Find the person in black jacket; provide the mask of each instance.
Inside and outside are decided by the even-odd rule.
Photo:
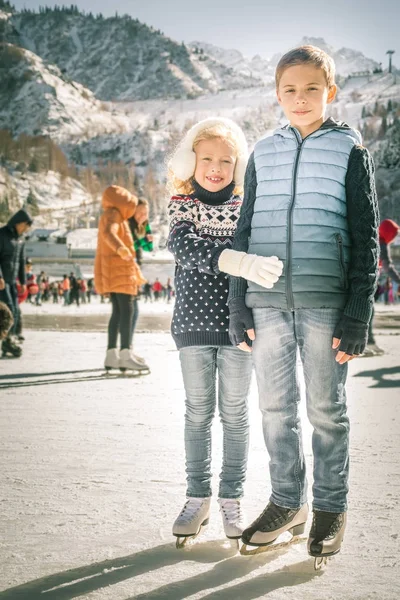
[[[390,246],[394,241],[400,231],[400,227],[397,223],[390,219],[384,219],[379,226],[379,243],[380,249],[379,270],[379,274],[377,290],[375,294],[375,300],[378,300],[379,296],[384,292],[384,284],[387,280],[388,276],[397,283],[400,283],[400,273],[396,270],[392,260]],[[367,357],[384,355],[384,351],[376,343],[373,330],[374,310],[373,310],[368,332],[368,342],[363,356]]]
[[[28,212],[22,209],[12,216],[6,225],[0,228],[0,301],[4,302],[9,308],[13,314],[14,322],[7,337],[2,343],[2,348],[3,354],[9,353],[16,357],[20,356],[22,352],[20,347],[16,343],[14,336],[16,330],[18,318],[18,308],[16,279],[18,278],[23,291],[26,286],[25,259],[25,252],[23,240],[23,235],[30,227],[33,221]]]
[[[128,220],[129,227],[133,238],[137,264],[141,267],[143,258],[143,251],[151,252],[153,249],[153,238],[151,228],[149,222],[149,204],[146,198],[139,197],[138,201],[138,205],[134,215]],[[130,342],[130,347],[133,348],[133,337],[139,314],[139,303],[138,303],[140,292],[133,298],[133,312]],[[144,358],[135,354],[135,361],[144,362]]]

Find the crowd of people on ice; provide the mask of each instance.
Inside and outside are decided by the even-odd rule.
[[[282,532],[304,533],[308,516],[307,481],[298,406],[300,397],[296,368],[298,352],[303,365],[308,416],[313,428],[313,454],[312,523],[307,542],[308,553],[319,561],[340,551],[346,526],[349,465],[349,421],[346,410],[346,381],[349,361],[361,356],[382,354],[373,337],[374,300],[381,295],[387,303],[395,300],[393,281],[399,284],[400,277],[391,260],[390,247],[399,232],[399,225],[387,218],[380,223],[372,159],[358,131],[324,114],[337,93],[334,61],[325,51],[310,45],[292,49],[279,60],[275,75],[277,99],[289,123],[257,141],[250,157],[244,132],[233,120],[216,116],[200,121],[186,132],[170,159],[167,186],[172,196],[167,207],[170,226],[168,245],[176,264],[174,284],[176,289],[171,331],[178,350],[185,393],[184,437],[187,481],[186,499],[172,527],[179,547],[208,523],[212,493],[211,448],[211,427],[217,404],[223,427],[223,453],[218,498],[224,531],[228,538],[241,538],[245,546],[258,548],[272,544]],[[151,301],[151,287],[141,272],[141,254],[152,246],[148,202],[126,189],[113,184],[103,192],[93,284],[98,294],[110,296],[111,310],[104,368],[148,373],[147,359],[137,355],[133,342],[141,287],[146,301]],[[256,376],[264,437],[270,460],[271,495],[267,506],[252,524],[246,523],[241,506],[249,446],[249,428],[247,403],[253,368]],[[25,294],[27,283],[22,236],[32,223],[30,215],[21,209],[0,232],[0,283],[5,351],[12,342],[18,323],[16,278]],[[152,287],[154,301],[159,300],[164,287],[157,280]],[[65,276],[63,292],[72,290],[71,278]],[[172,287],[166,291],[167,302],[172,297]],[[75,295],[83,290],[77,280]]]
[[[54,304],[61,303],[65,306],[91,303],[93,297],[99,297],[102,304],[109,299],[109,295],[99,295],[96,290],[93,277],[87,278],[77,276],[71,271],[69,275],[64,274],[62,279],[49,278],[43,270],[37,275],[34,274],[34,264],[31,258],[26,258],[26,290],[22,293],[22,287],[17,278],[17,290],[19,303],[26,301],[39,307],[43,303],[50,302]],[[145,302],[150,302],[162,300],[169,303],[175,294],[169,277],[164,285],[156,278],[153,284],[148,282],[144,283],[139,291],[139,297],[143,297]]]

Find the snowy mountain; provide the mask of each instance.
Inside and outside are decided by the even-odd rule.
[[[43,9],[38,13],[23,11],[19,13],[3,11],[0,16],[0,33],[3,40],[29,50],[45,61],[57,65],[66,78],[79,82],[93,92],[97,98],[104,100],[133,100],[166,97],[195,97],[207,91],[216,92],[222,89],[234,89],[259,84],[259,80],[246,74],[240,74],[210,57],[196,54],[183,44],[179,44],[150,27],[127,15],[104,19],[101,14],[95,17],[90,13],[86,15],[71,6],[71,9]]]
[[[284,52],[276,53],[269,59],[256,55],[252,58],[248,58],[238,51],[233,49],[226,49],[210,44],[198,41],[193,41],[190,45],[191,48],[200,50],[209,55],[240,73],[244,73],[261,79],[266,83],[270,83],[274,81],[274,72],[277,64]],[[331,55],[335,61],[337,74],[342,77],[346,77],[353,73],[369,71],[373,72],[374,70],[379,69],[380,65],[375,61],[366,57],[360,52],[352,49],[344,48],[337,50],[325,42],[323,38],[304,37],[294,46],[307,45],[313,45],[321,48]]]
[[[269,84],[273,83],[274,79],[274,68],[270,61],[261,57],[259,54],[250,59],[245,57],[242,53],[234,49],[226,49],[207,43],[199,41],[192,41],[189,46],[194,50],[201,51],[233,69],[240,74],[244,74],[261,79],[264,83]]]
[[[258,56],[248,59],[236,50],[226,50],[199,41],[183,46],[129,17],[106,19],[81,14],[74,8],[60,10],[43,9],[38,13],[13,11],[4,1],[0,0],[0,38],[7,40],[0,44],[0,62],[7,68],[0,69],[0,153],[8,146],[7,135],[18,136],[18,152],[11,153],[2,164],[3,179],[0,183],[0,221],[5,210],[22,205],[31,190],[44,217],[43,226],[58,226],[58,212],[50,212],[49,206],[65,212],[69,222],[71,215],[89,214],[85,206],[92,201],[98,213],[101,190],[113,183],[134,187],[149,198],[153,218],[162,216],[165,205],[166,161],[186,128],[198,120],[212,115],[232,117],[243,129],[251,149],[257,139],[286,121],[276,101],[273,81],[275,65],[281,54],[268,60]],[[368,147],[377,152],[400,105],[400,82],[397,75],[378,71],[378,65],[355,50],[336,50],[319,38],[303,38],[302,43],[310,43],[325,48],[335,59],[340,77],[337,100],[329,107],[329,114],[362,130]],[[57,146],[50,151],[60,155],[60,160],[49,160],[47,168],[34,166],[46,138]],[[386,186],[385,195],[393,200],[396,190]],[[392,107],[385,126],[385,112],[390,103]],[[118,98],[117,102],[105,101],[104,98]],[[27,151],[27,135],[32,137]],[[60,177],[59,185],[53,178]]]
[[[321,48],[327,52],[334,59],[337,74],[343,77],[346,77],[354,73],[368,71],[372,72],[380,68],[380,64],[373,60],[366,57],[360,52],[356,50],[347,48],[342,48],[338,50],[327,44],[323,38],[303,37],[300,43],[302,45],[310,44]]]

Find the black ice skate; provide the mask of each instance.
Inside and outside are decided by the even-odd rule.
[[[15,358],[19,358],[22,354],[22,348],[17,344],[15,342],[12,337],[7,337],[2,343],[2,356],[5,357],[9,355]]]
[[[295,543],[303,539],[299,537],[304,531],[308,513],[308,505],[306,504],[297,509],[284,508],[276,505],[272,502],[269,502],[266,508],[261,514],[248,528],[243,531],[242,538],[243,545],[240,551],[243,555],[254,554],[264,552],[269,549],[285,546],[291,543]],[[286,531],[292,534],[292,539],[288,542],[274,544],[278,537]],[[252,546],[257,548],[248,551],[247,546]]]
[[[327,558],[336,554],[340,551],[344,535],[346,524],[346,513],[335,513],[324,511],[314,510],[313,520],[307,544],[309,555],[315,557],[314,567],[317,571],[327,562]]]

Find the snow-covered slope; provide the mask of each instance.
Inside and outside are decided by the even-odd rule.
[[[22,172],[17,169],[6,169],[0,166],[0,199],[7,197],[11,212],[15,211],[27,202],[29,196],[33,197],[40,211],[40,216],[35,217],[35,226],[70,226],[75,225],[77,216],[83,218],[92,212],[93,198],[80,182],[69,177],[62,177],[59,173],[52,171],[38,173]],[[26,205],[29,211],[29,204]]]
[[[51,64],[45,64],[42,59],[32,52],[11,44],[3,44],[1,48],[1,63],[4,68],[0,69],[0,128],[10,129],[15,136],[23,133],[31,135],[48,135],[57,141],[78,136],[82,139],[92,136],[93,131],[111,134],[128,128],[128,119],[123,114],[113,115],[102,102],[97,99],[92,92],[80,84],[71,80],[67,81],[58,67]]]

